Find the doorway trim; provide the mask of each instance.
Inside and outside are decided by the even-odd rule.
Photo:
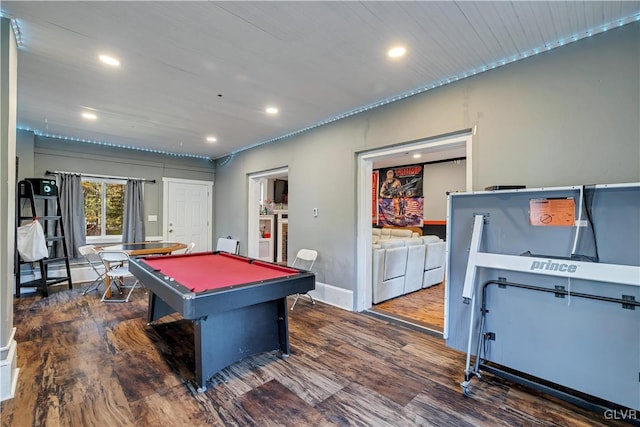
[[[162,195],[163,205],[163,217],[162,236],[163,240],[168,240],[168,232],[169,200],[168,201],[169,187],[169,183],[180,183],[207,186],[208,195],[207,208],[207,250],[212,250],[213,232],[212,228],[213,220],[213,188],[214,182],[210,181],[183,179],[180,178],[162,177],[163,185]]]
[[[265,182],[270,178],[280,177],[284,174],[288,175],[289,170],[288,166],[278,168],[266,171],[248,174],[248,201],[247,212],[248,216],[247,221],[247,256],[251,258],[258,258],[259,221],[260,186],[261,182]]]
[[[379,160],[412,150],[419,150],[423,151],[455,149],[465,146],[466,158],[466,191],[472,191],[472,128],[462,131],[428,138],[383,148],[357,153],[357,239],[356,246],[357,271],[356,288],[354,298],[355,311],[363,311],[372,308],[372,253],[371,249],[372,241],[371,228],[372,174],[374,161]],[[444,322],[444,339],[448,334],[448,288],[445,281]]]

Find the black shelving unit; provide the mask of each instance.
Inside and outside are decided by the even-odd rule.
[[[42,224],[49,253],[48,257],[38,261],[28,262],[21,259],[17,249],[17,240],[16,238],[15,261],[14,269],[16,280],[16,296],[21,296],[21,288],[36,288],[48,297],[48,290],[50,286],[62,284],[68,281],[68,288],[72,289],[72,284],[69,261],[58,193],[56,186],[47,186],[46,189],[41,188],[42,179],[26,179],[18,182],[16,192],[16,227],[22,225],[37,218]],[[23,282],[21,268],[22,264],[39,264],[40,278]],[[61,262],[64,262],[66,276],[52,276],[50,270],[52,266],[59,267]]]

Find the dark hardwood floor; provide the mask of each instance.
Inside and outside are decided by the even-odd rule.
[[[27,297],[16,299],[14,324],[17,328],[19,379],[16,397],[0,404],[2,426],[380,426],[582,426],[613,425],[602,416],[488,375],[474,383],[471,397],[463,397],[460,387],[464,366],[464,354],[448,349],[439,338],[400,327],[363,314],[349,312],[321,303],[312,306],[303,298],[289,314],[291,357],[282,360],[270,353],[253,356],[226,368],[208,382],[208,390],[200,395],[194,391],[193,324],[176,317],[169,317],[154,326],[145,325],[147,298],[144,289],[136,290],[128,304],[101,304],[96,293],[81,296],[81,289],[61,290],[47,298]]]

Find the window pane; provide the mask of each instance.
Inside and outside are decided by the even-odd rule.
[[[106,184],[106,235],[122,235],[122,226],[124,202],[124,198],[125,184]]]
[[[101,236],[101,227],[102,197],[101,192],[102,184],[98,182],[83,181],[84,203],[86,226],[86,236]]]

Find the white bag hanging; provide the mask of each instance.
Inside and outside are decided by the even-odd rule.
[[[17,249],[23,261],[30,262],[39,260],[48,257],[48,250],[43,229],[39,221],[35,220],[32,222],[21,226],[17,228]]]

